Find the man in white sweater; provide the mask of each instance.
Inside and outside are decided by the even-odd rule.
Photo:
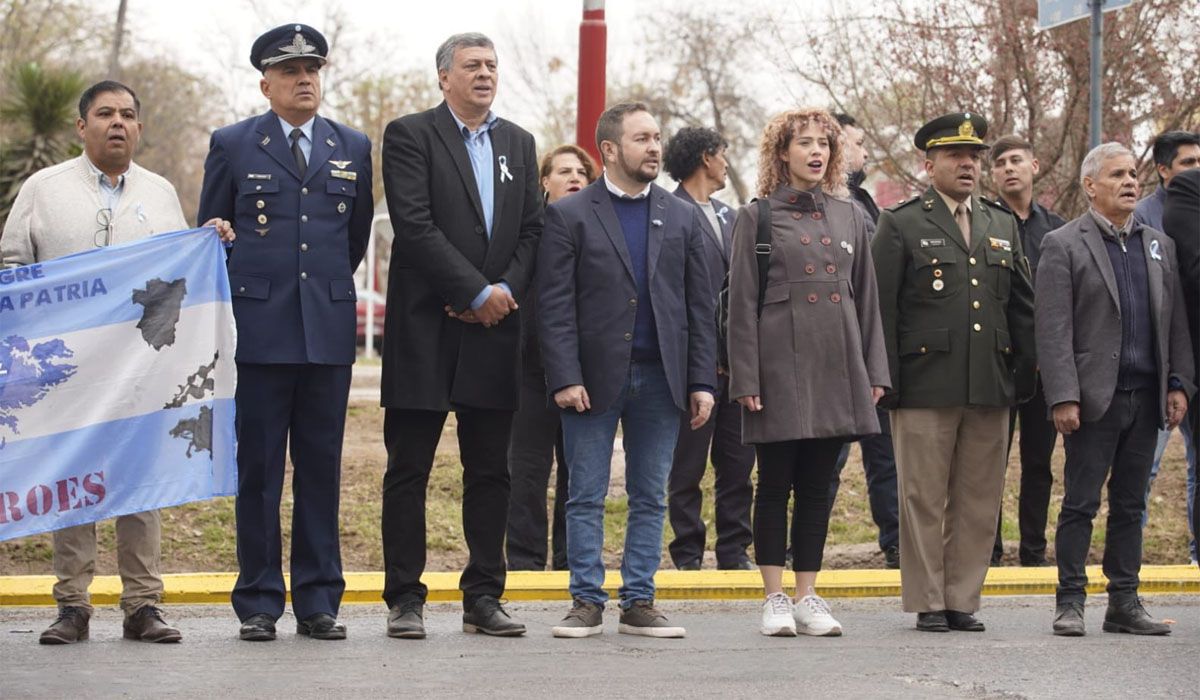
[[[189,228],[174,188],[167,180],[131,162],[141,134],[140,104],[132,89],[113,81],[103,81],[87,89],[81,97],[76,127],[85,147],[83,155],[35,173],[23,184],[0,236],[0,267],[22,266],[104,246],[136,240],[150,235]],[[156,510],[116,518],[117,563],[123,586],[120,604],[124,612],[123,637],[150,642],[179,642],[180,631],[166,623],[158,606],[164,589],[159,569],[161,522]],[[53,590],[59,613],[55,621],[38,639],[43,644],[68,644],[88,638],[92,607],[87,593],[95,571],[96,539],[94,523],[54,531],[53,565],[57,581]],[[228,222],[216,218],[204,224],[217,227],[223,239],[232,240],[234,234]]]

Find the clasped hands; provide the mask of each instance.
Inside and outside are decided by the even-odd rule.
[[[480,323],[485,327],[492,327],[500,323],[508,314],[518,309],[518,305],[511,294],[499,285],[490,285],[491,291],[482,305],[476,309],[468,309],[462,312],[455,312],[450,305],[446,305],[444,309],[448,316],[466,323]]]

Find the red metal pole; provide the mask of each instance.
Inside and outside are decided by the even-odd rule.
[[[578,91],[576,141],[578,145],[593,156],[598,164],[603,163],[595,142],[595,131],[598,120],[605,107],[606,91],[606,30],[604,0],[583,0],[583,18],[580,25],[579,36]]]

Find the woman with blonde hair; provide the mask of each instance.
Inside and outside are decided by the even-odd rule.
[[[523,368],[519,409],[514,416],[510,435],[509,464],[511,487],[506,542],[506,555],[509,571],[545,570],[547,562],[547,520],[546,503],[551,467],[557,462],[556,490],[550,528],[551,550],[550,563],[553,570],[567,569],[565,545],[565,503],[567,496],[567,475],[561,439],[560,410],[547,404],[544,372],[536,334],[536,295],[530,293],[522,302],[522,350]],[[563,144],[549,151],[541,158],[539,175],[544,201],[549,204],[580,190],[599,176],[599,169],[588,153],[575,144]]]
[[[758,472],[753,522],[756,558],[766,591],[761,630],[767,636],[794,636],[797,632],[817,636],[838,636],[843,630],[814,588],[828,528],[828,493],[838,454],[843,444],[880,430],[874,406],[890,384],[866,214],[844,194],[846,177],[839,139],[842,129],[825,110],[804,109],[776,115],[765,128],[759,148],[758,200],[740,209],[734,228],[729,290],[730,394],[743,406],[743,442],[756,445]],[[782,577],[788,538],[787,507],[793,494],[792,542],[796,600],[783,592]]]

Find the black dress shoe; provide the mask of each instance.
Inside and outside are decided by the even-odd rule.
[[[1067,602],[1056,605],[1056,616],[1052,626],[1054,635],[1061,636],[1079,637],[1086,635],[1084,617],[1084,604],[1080,602]]]
[[[900,568],[900,557],[899,548],[896,546],[891,546],[884,549],[885,569],[895,570]]]
[[[934,632],[948,632],[950,629],[945,612],[941,611],[936,611],[932,612],[924,612],[918,613],[916,628],[921,631]]]
[[[511,637],[525,635],[526,629],[524,625],[514,621],[504,609],[497,598],[490,596],[481,596],[475,603],[470,610],[463,614],[463,631],[470,633],[480,633],[495,636]]]
[[[409,599],[392,606],[389,610],[387,625],[387,635],[394,638],[411,639],[423,639],[427,636],[423,623],[423,601],[416,599]]]
[[[756,568],[749,558],[743,558],[737,561],[728,563],[718,563],[718,570],[737,570],[752,571]]]
[[[276,639],[275,620],[267,614],[255,614],[246,619],[241,625],[239,633],[240,639],[244,641],[272,641]]]
[[[950,629],[958,631],[983,632],[986,626],[971,613],[948,610],[945,613],[946,621]]]
[[[321,640],[344,640],[347,636],[346,626],[338,621],[335,617],[326,613],[317,613],[297,623],[297,634]]]
[[[700,559],[696,559],[677,565],[677,569],[681,571],[699,571],[702,567],[702,563]]]

